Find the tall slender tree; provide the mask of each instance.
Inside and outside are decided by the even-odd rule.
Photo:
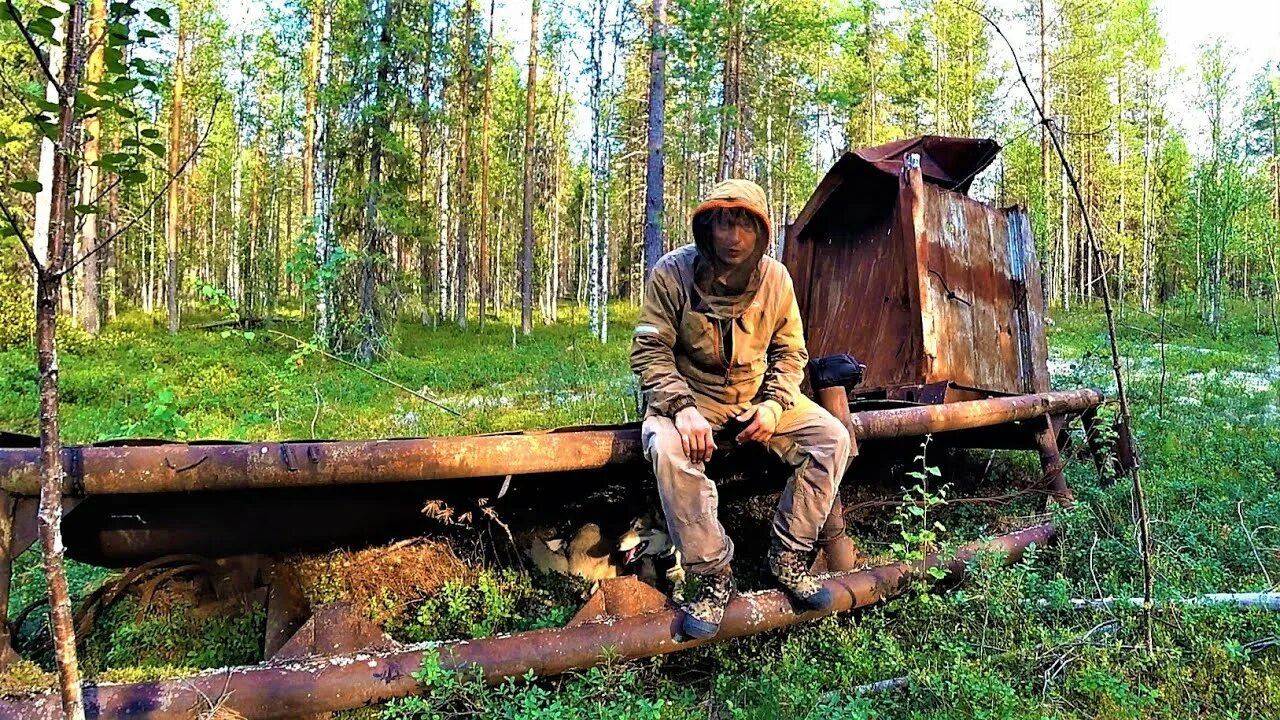
[[[430,212],[431,187],[429,170],[432,144],[432,101],[434,86],[436,14],[437,0],[427,0],[426,28],[423,52],[420,98],[418,111],[419,177],[420,211],[426,223],[434,220],[436,235],[440,234],[441,209],[437,204],[434,218]],[[430,233],[422,231],[419,244],[420,321],[424,324],[428,324],[431,308],[431,283],[429,279],[431,266]],[[439,285],[439,275],[435,280]]]
[[[665,124],[666,82],[666,15],[665,0],[653,0],[650,36],[648,119],[646,146],[646,174],[644,248],[644,276],[646,280],[663,253],[664,171],[663,147]]]
[[[484,327],[489,290],[490,268],[489,247],[490,181],[490,144],[492,109],[492,95],[494,32],[494,22],[496,14],[496,0],[491,0],[489,11],[489,24],[486,43],[481,139],[481,178],[478,249],[479,260],[478,283],[478,320],[480,327]],[[536,27],[536,10],[533,22]]]
[[[458,182],[457,211],[458,215],[455,255],[455,320],[459,326],[466,328],[469,289],[468,262],[469,222],[471,191],[470,177],[471,173],[470,156],[471,143],[470,120],[472,79],[472,51],[473,0],[465,0],[461,26],[462,39],[460,49],[461,74],[459,92],[459,139],[457,173]]]
[[[92,114],[84,122],[84,155],[80,181],[80,203],[83,207],[95,208],[100,201],[101,186],[99,182],[100,170],[102,124],[98,114]],[[106,17],[106,0],[90,0],[88,27],[88,56],[84,83],[95,95],[97,85],[103,80],[104,72]],[[101,327],[101,300],[98,257],[81,264],[79,301],[76,308],[82,328],[91,334],[97,334]],[[94,209],[82,216],[82,228],[79,253],[86,253],[99,243],[99,213]]]
[[[388,92],[392,59],[392,27],[395,20],[395,0],[383,0],[380,14],[371,0],[370,17],[380,17],[378,23],[377,60],[372,99],[372,117],[366,130],[369,147],[369,170],[365,197],[360,290],[360,335],[356,353],[358,359],[365,363],[371,362],[377,349],[383,341],[381,312],[378,306],[378,266],[382,252],[382,230],[380,222],[380,203],[382,192],[384,139],[390,130],[390,117]]]
[[[533,297],[534,192],[533,160],[537,102],[538,29],[540,4],[538,0],[532,0],[530,9],[531,25],[526,88],[526,112],[524,137],[523,198],[522,202],[523,238],[520,268],[521,272],[522,328],[524,334],[529,335],[532,331]]]
[[[170,102],[168,168],[170,178],[178,175],[183,145],[183,116],[186,42],[190,24],[187,0],[177,0],[178,22],[177,44],[174,57],[172,94]],[[178,241],[182,217],[181,198],[181,187],[176,181],[168,185],[166,208],[166,276],[165,287],[169,334],[177,334],[180,322],[179,299],[180,288],[179,253]]]

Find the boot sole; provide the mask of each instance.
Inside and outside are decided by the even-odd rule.
[[[712,637],[717,634],[720,626],[709,622],[702,621],[686,613],[683,619],[681,629],[682,634],[687,638],[692,639],[703,639]]]
[[[775,579],[775,583],[797,604],[805,611],[822,611],[829,610],[834,604],[834,597],[830,590],[824,586],[817,592],[807,598],[798,594]]]

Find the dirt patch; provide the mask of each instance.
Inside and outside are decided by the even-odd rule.
[[[304,596],[313,606],[325,602],[346,601],[362,608],[377,609],[390,603],[404,602],[432,594],[450,580],[469,582],[473,580],[474,570],[461,560],[447,542],[422,538],[355,551],[337,551],[321,555],[290,557],[286,562],[298,578]]]

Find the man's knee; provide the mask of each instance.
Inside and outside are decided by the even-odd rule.
[[[682,466],[687,460],[680,435],[669,418],[661,417],[651,417],[645,421],[643,430],[645,454],[653,465],[655,472],[677,466]]]
[[[806,423],[808,430],[795,440],[801,447],[812,455],[836,458],[847,458],[850,452],[851,442],[847,427],[828,412],[818,407],[814,407]]]
[[[823,419],[821,424],[823,441],[828,444],[835,451],[843,455],[848,455],[850,444],[850,435],[847,427],[827,411],[822,410]]]

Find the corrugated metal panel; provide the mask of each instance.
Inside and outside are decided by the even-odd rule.
[[[1027,216],[1020,208],[997,209],[941,187],[918,171],[897,180],[850,153],[834,166],[789,232],[784,261],[793,274],[812,356],[849,351],[868,365],[865,388],[946,382],[991,393],[1041,392],[1049,387],[1040,277]]]
[[[925,382],[950,381],[960,385],[998,392],[1017,393],[1035,391],[1034,318],[1039,320],[1040,312],[1027,306],[1027,254],[1022,231],[1027,219],[1020,209],[998,210],[967,197],[932,186],[924,186],[924,225],[920,230],[920,258],[925,291],[930,295],[921,304],[933,309],[938,353]]]

